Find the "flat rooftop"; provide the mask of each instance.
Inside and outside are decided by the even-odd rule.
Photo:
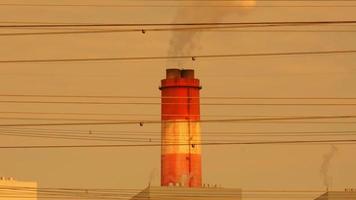
[[[232,189],[216,187],[204,187],[196,188],[182,187],[174,186],[160,187],[150,186],[145,189],[132,198],[132,200],[189,200],[193,199],[200,200],[207,200],[205,199],[214,200],[232,200],[232,199],[236,200],[240,200],[242,197],[242,189]]]
[[[314,200],[356,200],[356,191],[330,191],[325,193],[319,197]]]

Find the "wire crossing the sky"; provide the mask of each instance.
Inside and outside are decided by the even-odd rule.
[[[304,140],[282,141],[262,141],[240,142],[210,142],[195,144],[194,145],[213,146],[217,146],[238,145],[266,145],[289,144],[327,144],[329,145],[334,143],[337,144],[354,144],[356,141],[356,139],[346,139],[342,140]],[[0,146],[0,149],[38,149],[59,148],[114,148],[137,147],[160,147],[163,145],[160,143],[156,143],[152,144],[148,143],[144,143],[142,144],[115,144],[93,145],[27,145],[19,146],[21,145],[15,146]],[[165,146],[186,146],[192,144],[177,144],[172,143]]]
[[[195,61],[199,59],[203,60],[204,59],[232,58],[245,57],[258,57],[281,56],[285,56],[320,55],[345,54],[352,54],[356,53],[356,50],[350,49],[352,50],[341,50],[319,51],[306,51],[284,52],[257,53],[233,54],[214,54],[200,55],[178,56],[153,56],[131,57],[106,57],[98,58],[100,57],[94,58],[68,58],[46,59],[27,59],[5,60],[0,60],[0,63],[4,64],[9,63],[7,64],[14,63],[50,63],[73,62],[89,62],[112,61],[134,61],[157,60],[173,60],[171,59],[191,60]]]
[[[0,28],[54,28],[75,27],[147,27],[166,26],[170,27],[175,26],[232,26],[230,25],[237,26],[245,26],[260,25],[264,26],[268,25],[275,26],[290,26],[313,25],[322,25],[345,24],[356,24],[356,20],[338,20],[336,21],[278,21],[272,22],[274,21],[258,22],[212,22],[178,23],[109,23],[105,24],[101,23],[84,23],[76,24],[72,23],[64,24],[14,24],[0,25]]]

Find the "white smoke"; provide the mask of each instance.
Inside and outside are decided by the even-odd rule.
[[[242,6],[230,8],[226,7],[219,7],[199,8],[202,3],[198,1],[190,5],[193,7],[184,7],[179,9],[173,23],[190,22],[196,23],[203,22],[211,22],[213,23],[221,21],[224,17],[231,14],[236,13],[236,9],[240,10],[250,8],[256,5],[256,1],[252,0],[242,0],[238,1],[224,1],[218,4],[213,5],[226,6]],[[191,55],[191,53],[199,47],[202,32],[198,31],[173,31],[172,37],[170,41],[170,47],[168,52],[169,56],[174,56]],[[205,1],[203,5],[208,5]],[[181,64],[180,62],[175,64]]]
[[[333,159],[336,154],[338,150],[338,149],[335,145],[331,146],[330,152],[326,153],[323,157],[323,160],[320,171],[321,178],[322,176],[324,186],[329,190],[330,187],[331,189],[332,183],[332,177],[329,172],[330,167],[332,159]]]
[[[152,169],[150,173],[149,178],[148,186],[151,186],[154,181],[158,176],[158,171],[155,167],[154,169]]]
[[[180,178],[179,182],[180,186],[189,186],[189,184],[190,180],[194,177],[193,176],[192,174],[183,174]]]

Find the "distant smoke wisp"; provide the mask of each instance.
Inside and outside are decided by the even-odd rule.
[[[203,3],[199,2],[192,3],[192,7],[185,7],[179,9],[173,23],[190,22],[218,22],[224,17],[233,13],[236,13],[236,9],[239,9],[239,11],[250,8],[255,6],[256,1],[252,0],[246,0],[244,1],[236,1],[222,2],[217,5],[222,6],[243,6],[241,7],[235,7],[231,8],[225,7],[200,8],[198,7]],[[174,31],[172,37],[170,41],[170,45],[168,53],[171,56],[191,55],[196,49],[200,48],[199,44],[202,32],[198,31]],[[180,64],[179,62],[175,64]]]
[[[155,167],[150,173],[149,178],[149,183],[148,181],[149,186],[151,186],[155,179],[158,175],[158,171]]]
[[[336,154],[338,150],[339,149],[335,146],[332,146],[329,152],[327,153],[323,156],[323,160],[320,171],[321,178],[322,176],[324,186],[328,189],[331,188],[332,184],[332,177],[329,172],[330,167],[332,159],[333,159]]]

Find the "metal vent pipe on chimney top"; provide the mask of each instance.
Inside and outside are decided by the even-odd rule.
[[[162,131],[161,168],[161,186],[170,186],[201,187],[202,183],[201,150],[201,145],[196,145],[201,143],[200,126],[200,81],[194,77],[194,70],[167,69],[166,78],[162,80],[160,89],[162,98],[161,116],[162,120]]]

